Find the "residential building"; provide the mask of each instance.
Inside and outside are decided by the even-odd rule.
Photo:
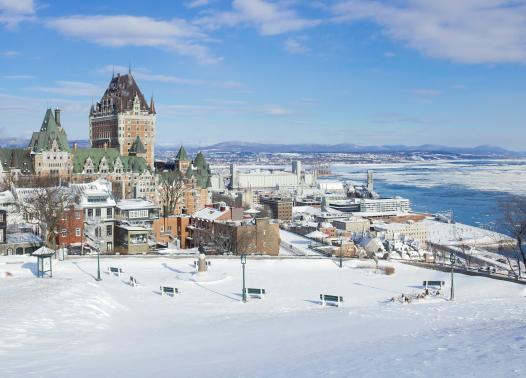
[[[150,231],[155,220],[159,219],[160,207],[156,205],[152,202],[144,199],[127,199],[125,200],[121,200],[116,203],[116,212],[115,217],[118,222],[136,226],[141,226]]]
[[[153,222],[153,232],[155,239],[158,243],[166,244],[170,243],[175,244],[181,249],[186,249],[192,244],[191,241],[189,226],[191,221],[191,216],[186,214],[180,214],[176,215],[171,215],[164,217],[164,216],[158,219]]]
[[[214,224],[214,234],[216,238],[223,239],[223,248],[235,254],[262,254],[276,256],[279,254],[280,241],[279,226],[277,222],[266,218],[257,218],[253,221],[219,221]]]
[[[77,248],[81,246],[84,238],[84,210],[78,205],[71,205],[70,207],[64,210],[62,218],[59,223],[58,227],[58,233],[56,239],[57,246],[69,248]]]
[[[100,249],[101,253],[114,254],[115,214],[116,202],[112,194],[110,182],[102,179],[86,184],[71,184],[72,191],[78,196],[78,205],[82,208],[84,219],[84,226],[85,244],[93,249]]]
[[[127,255],[128,254],[143,254],[149,252],[149,235],[148,237],[149,231],[145,227],[139,226],[134,226],[121,223],[115,227],[115,252],[121,254]]]
[[[428,230],[425,224],[421,222],[408,221],[404,223],[384,223],[374,224],[374,229],[378,234],[383,236],[387,240],[395,240],[403,238],[413,240],[417,240],[421,242],[423,246],[427,243],[428,239]]]
[[[7,240],[7,211],[2,209],[0,209],[0,244],[5,244]]]
[[[272,219],[277,219],[281,221],[288,222],[292,221],[293,211],[292,213],[293,206],[293,202],[291,198],[281,197],[271,197],[262,196],[260,199],[260,203],[266,205],[270,211]]]
[[[370,220],[359,217],[351,217],[347,219],[340,219],[332,221],[333,226],[340,230],[353,233],[364,233],[370,231]]]

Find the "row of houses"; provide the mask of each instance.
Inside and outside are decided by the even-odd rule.
[[[240,208],[227,207],[224,203],[207,205],[192,214],[183,213],[175,215],[162,214],[160,207],[151,201],[142,198],[118,200],[114,197],[110,182],[101,179],[90,183],[74,184],[56,189],[65,192],[71,200],[60,211],[53,242],[56,248],[67,248],[70,253],[86,254],[90,251],[99,251],[104,254],[138,254],[158,251],[161,248],[183,249],[200,247],[206,249],[208,253],[228,254],[233,253],[257,253],[277,255],[279,251],[279,230],[277,222],[266,219],[255,219]],[[0,206],[11,209],[0,213],[0,219],[4,219],[6,227],[0,222],[0,254],[14,254],[29,253],[49,239],[44,233],[47,225],[42,225],[42,219],[33,219],[19,209],[31,206],[41,188],[13,188],[9,201],[5,200]],[[34,245],[20,246],[20,236],[10,243],[7,218],[11,218],[12,225],[28,224],[32,226],[26,234],[37,238]]]

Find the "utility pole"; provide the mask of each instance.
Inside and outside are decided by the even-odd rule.
[[[339,267],[342,268],[343,266],[342,256],[343,244],[343,238],[340,237],[340,250],[339,263]]]
[[[455,253],[453,252],[450,253],[451,271],[451,284],[450,301],[453,301],[454,299],[454,265],[456,257]]]
[[[242,273],[243,284],[242,293],[242,300],[245,304],[247,301],[247,296],[245,282],[245,272],[246,256],[245,254],[241,254]]]

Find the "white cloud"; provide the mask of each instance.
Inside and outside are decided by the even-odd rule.
[[[144,17],[125,15],[117,15],[115,16],[69,16],[50,20],[45,23],[50,27],[67,36],[84,40],[103,46],[115,47],[130,46],[142,46],[166,49],[182,55],[193,57],[204,63],[217,63],[221,58],[212,56],[207,47],[201,43],[207,38],[198,28],[181,19],[174,19],[167,21]]]
[[[264,113],[269,115],[278,116],[289,115],[293,113],[290,110],[280,106],[278,106],[272,105],[274,106],[270,106],[264,109],[263,110]]]
[[[243,84],[235,81],[211,81],[199,79],[193,79],[180,77],[171,75],[159,74],[155,74],[143,68],[132,69],[133,76],[139,80],[173,84],[204,86],[211,86],[234,89],[238,89],[243,88]],[[107,74],[122,72],[127,72],[128,68],[124,66],[120,66],[106,65],[99,70],[100,73]]]
[[[288,52],[292,54],[304,54],[310,51],[310,48],[304,44],[304,39],[294,38],[288,38],[284,43],[284,49]]]
[[[191,0],[193,1],[189,1],[184,4],[187,8],[192,8],[190,9],[202,7],[207,5],[211,3],[213,1],[209,0]]]
[[[438,96],[442,94],[442,91],[434,89],[428,88],[416,88],[411,91],[412,93],[413,94],[419,97],[434,97]]]
[[[210,29],[215,29],[223,27],[232,27],[242,25],[250,25],[256,27],[262,35],[276,35],[288,32],[300,30],[320,24],[320,20],[302,18],[290,7],[288,2],[273,2],[261,0],[234,0],[232,3],[232,10],[224,12],[217,12],[197,20],[196,23],[204,26]]]
[[[95,85],[90,83],[71,81],[57,81],[55,86],[37,86],[28,88],[32,90],[55,94],[67,96],[86,96],[84,97],[99,95],[102,91],[102,89]]]
[[[18,51],[10,50],[3,50],[5,51],[0,51],[0,56],[7,57],[12,57],[16,56],[20,54]]]
[[[526,0],[443,0],[439,1],[403,0],[391,3],[360,0],[343,0],[332,6],[335,21],[352,22],[363,20],[371,20],[381,25],[388,37],[399,41],[429,57],[449,60],[462,63],[507,63],[526,62]]]
[[[392,58],[396,56],[396,54],[395,53],[390,51],[386,51],[385,53],[384,51],[384,56],[388,58]]]
[[[2,76],[3,79],[12,80],[31,80],[35,78],[35,76],[29,75],[6,75]]]
[[[15,28],[20,22],[34,19],[35,9],[33,0],[0,0],[0,24],[4,25],[9,29]]]

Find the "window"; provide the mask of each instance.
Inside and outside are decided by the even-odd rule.
[[[79,237],[81,236],[81,230],[80,228],[76,228],[75,233],[76,236]]]
[[[100,217],[101,215],[101,209],[99,208],[98,207],[95,211],[96,217]]]
[[[106,211],[107,218],[112,218],[113,216],[112,208],[107,208]]]
[[[61,230],[62,237],[66,237],[67,235],[67,229],[62,229],[62,232]]]
[[[88,217],[92,217],[93,215],[93,209],[87,209],[87,211]]]
[[[111,225],[107,225],[106,228],[106,235],[108,236],[112,236],[112,227]]]
[[[148,216],[148,210],[130,210],[129,213],[129,218],[147,218]]]
[[[80,219],[80,213],[81,212],[77,211],[75,213],[75,219],[78,219],[76,220]]]

